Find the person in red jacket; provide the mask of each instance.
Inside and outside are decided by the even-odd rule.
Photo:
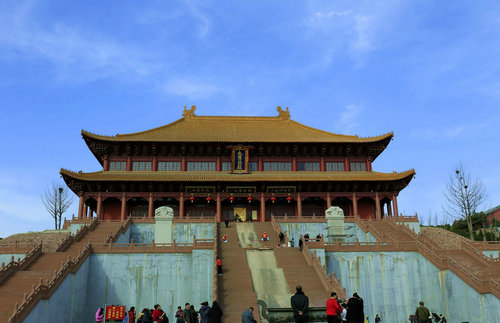
[[[217,269],[217,273],[218,275],[222,275],[222,261],[218,256],[216,261]]]
[[[163,318],[165,314],[161,308],[162,307],[158,304],[157,303],[154,307],[154,310],[152,315],[153,317],[153,321],[156,322],[162,322]]]
[[[337,294],[335,292],[331,292],[331,297],[327,300],[326,304],[326,308],[327,322],[330,323],[340,323],[340,320],[338,319],[339,315],[342,311],[341,307],[339,306],[337,298]]]
[[[128,318],[129,322],[135,322],[136,316],[136,314],[135,307],[132,306],[128,312]]]

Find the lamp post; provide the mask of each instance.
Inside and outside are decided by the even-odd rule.
[[[63,188],[61,187],[60,186],[58,190],[59,192],[59,205],[58,216],[59,218],[58,229],[61,229],[61,225],[62,211],[62,196]]]

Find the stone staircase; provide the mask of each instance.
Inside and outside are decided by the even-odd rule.
[[[230,223],[230,227],[226,228],[224,223],[218,223],[219,240],[218,249],[218,256],[223,260],[223,275],[218,278],[218,299],[223,311],[223,322],[240,322],[243,311],[251,306],[254,308],[254,317],[259,323],[260,321],[258,310],[256,294],[255,294],[247,261],[245,249],[240,248],[235,223]],[[224,234],[228,234],[228,242],[225,243],[220,240]]]
[[[45,282],[52,279],[57,271],[61,269],[63,263],[67,261],[69,256],[73,259],[77,257],[85,246],[89,241],[102,242],[109,237],[110,232],[115,232],[120,226],[121,222],[102,222],[96,225],[94,230],[88,232],[77,241],[74,241],[65,248],[67,250],[60,252],[48,253],[44,253],[40,256],[30,265],[26,268],[14,273],[0,285],[0,316],[6,320],[13,314],[16,304],[21,304],[30,293],[39,285],[41,281]]]
[[[481,293],[490,292],[500,298],[500,262],[489,259],[469,243],[464,243],[459,247],[452,249],[445,249],[440,247],[439,241],[434,241],[428,236],[418,235],[404,225],[397,224],[393,218],[387,218],[383,220],[371,221],[355,220],[363,230],[371,231],[379,241],[393,243],[415,242],[420,246],[419,251],[422,255],[432,262],[440,269],[449,269]]]

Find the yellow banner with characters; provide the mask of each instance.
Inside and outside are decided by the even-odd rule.
[[[246,208],[236,207],[234,209],[234,214],[236,219],[237,217],[240,221],[245,222],[246,220]]]

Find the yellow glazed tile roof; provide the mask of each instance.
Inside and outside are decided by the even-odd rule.
[[[275,117],[243,117],[221,116],[197,116],[193,113],[197,107],[193,106],[190,110],[185,108],[182,118],[167,125],[140,132],[128,134],[118,134],[114,136],[101,136],[82,130],[82,136],[100,140],[120,142],[226,142],[308,142],[335,143],[354,143],[375,142],[392,138],[393,133],[372,137],[361,138],[357,136],[336,134],[306,126],[290,119],[288,108],[284,110],[278,106],[279,115]]]
[[[208,172],[196,171],[103,171],[88,173],[77,173],[62,168],[60,174],[79,180],[88,181],[181,181],[188,182],[211,181],[231,182],[236,181],[244,182],[265,181],[372,181],[387,181],[400,180],[415,175],[414,169],[399,173],[361,172],[295,172],[291,171],[285,172],[255,172],[248,174],[233,174],[226,172],[220,172],[212,171]]]

